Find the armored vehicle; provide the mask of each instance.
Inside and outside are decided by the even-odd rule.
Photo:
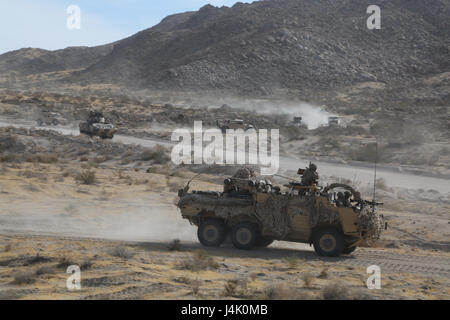
[[[335,116],[329,116],[328,119],[328,125],[331,126],[338,126],[340,125],[340,121],[339,117]]]
[[[217,120],[217,127],[221,129],[222,133],[226,133],[226,130],[231,129],[243,129],[244,131],[252,129],[256,129],[254,125],[251,124],[239,119],[231,120],[225,119],[227,120]]]
[[[324,188],[315,185],[306,186],[302,183],[291,182],[287,186],[287,191],[282,193],[280,187],[274,186],[268,180],[259,180],[254,177],[244,178],[236,176],[224,180],[224,192],[200,191],[189,192],[189,182],[184,189],[179,190],[179,201],[177,205],[181,212],[182,217],[190,221],[190,223],[198,227],[198,239],[205,246],[221,246],[227,235],[231,235],[232,244],[237,248],[249,250],[253,248],[268,246],[275,240],[312,244],[318,256],[337,256],[341,254],[348,254],[355,250],[357,246],[363,243],[371,243],[379,239],[382,231],[386,227],[383,216],[376,211],[378,203],[361,199],[360,193],[348,185],[340,184],[332,184]],[[336,195],[339,189],[345,190],[345,196],[341,197]]]
[[[116,130],[115,126],[107,121],[101,112],[91,111],[88,118],[86,122],[81,122],[79,125],[80,133],[85,134],[91,137],[97,136],[103,139],[112,139],[117,130]]]

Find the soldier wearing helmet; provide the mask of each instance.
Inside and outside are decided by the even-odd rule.
[[[309,167],[305,170],[301,169],[299,169],[298,174],[302,174],[301,183],[304,186],[312,186],[313,184],[317,184],[319,179],[319,176],[317,172],[317,167],[314,163],[310,163]]]

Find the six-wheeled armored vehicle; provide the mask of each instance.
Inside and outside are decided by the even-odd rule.
[[[282,193],[280,187],[273,186],[268,180],[259,180],[254,177],[244,178],[234,177],[224,180],[224,192],[200,191],[189,192],[189,184],[183,189],[179,190],[179,200],[178,204],[182,217],[198,227],[198,239],[204,246],[219,246],[223,244],[227,235],[231,235],[232,244],[239,249],[249,249],[268,246],[275,240],[312,244],[317,254],[324,256],[335,256],[352,253],[359,244],[379,240],[382,230],[386,227],[383,216],[375,210],[378,203],[361,199],[360,193],[349,186],[342,184],[332,184],[324,188],[319,187],[314,184],[308,186],[294,182],[286,185],[288,191]],[[339,189],[345,192],[346,196],[341,198],[342,193]]]

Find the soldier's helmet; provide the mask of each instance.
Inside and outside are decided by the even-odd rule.
[[[309,170],[310,169],[315,172],[316,170],[317,172],[317,166],[315,164],[311,163],[309,166]]]

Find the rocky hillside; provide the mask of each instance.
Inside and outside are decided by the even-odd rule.
[[[267,0],[247,4],[237,3],[232,8],[206,5],[197,12],[188,12],[167,17],[158,25],[108,46],[92,48],[71,48],[52,52],[35,49],[23,49],[0,56],[0,71],[13,70],[24,73],[30,73],[72,69],[84,69],[73,73],[69,81],[75,83],[113,83],[132,88],[177,89],[215,89],[235,91],[246,94],[270,93],[279,90],[294,91],[305,96],[312,92],[317,93],[358,85],[363,82],[378,82],[388,90],[402,85],[406,97],[410,87],[423,88],[418,82],[450,70],[450,0]],[[374,4],[381,6],[382,30],[367,30],[367,7]],[[445,89],[436,94],[442,103]]]
[[[15,72],[21,75],[26,75],[66,70],[85,68],[97,62],[112,50],[113,45],[106,45],[95,47],[70,47],[65,49],[53,51],[31,48],[26,48],[6,53],[0,56],[0,73],[4,73]]]
[[[140,87],[210,89],[237,89],[242,92],[269,92],[274,89],[283,88],[300,90],[313,89],[328,89],[369,81],[378,81],[388,84],[403,83],[449,70],[450,20],[450,0],[444,0],[279,0],[270,0],[219,8],[207,5],[197,12],[171,16],[158,25],[117,43],[109,54],[79,74],[75,79],[83,78],[101,82],[110,81]],[[366,26],[366,9],[371,3],[381,6],[382,30],[368,30]]]

